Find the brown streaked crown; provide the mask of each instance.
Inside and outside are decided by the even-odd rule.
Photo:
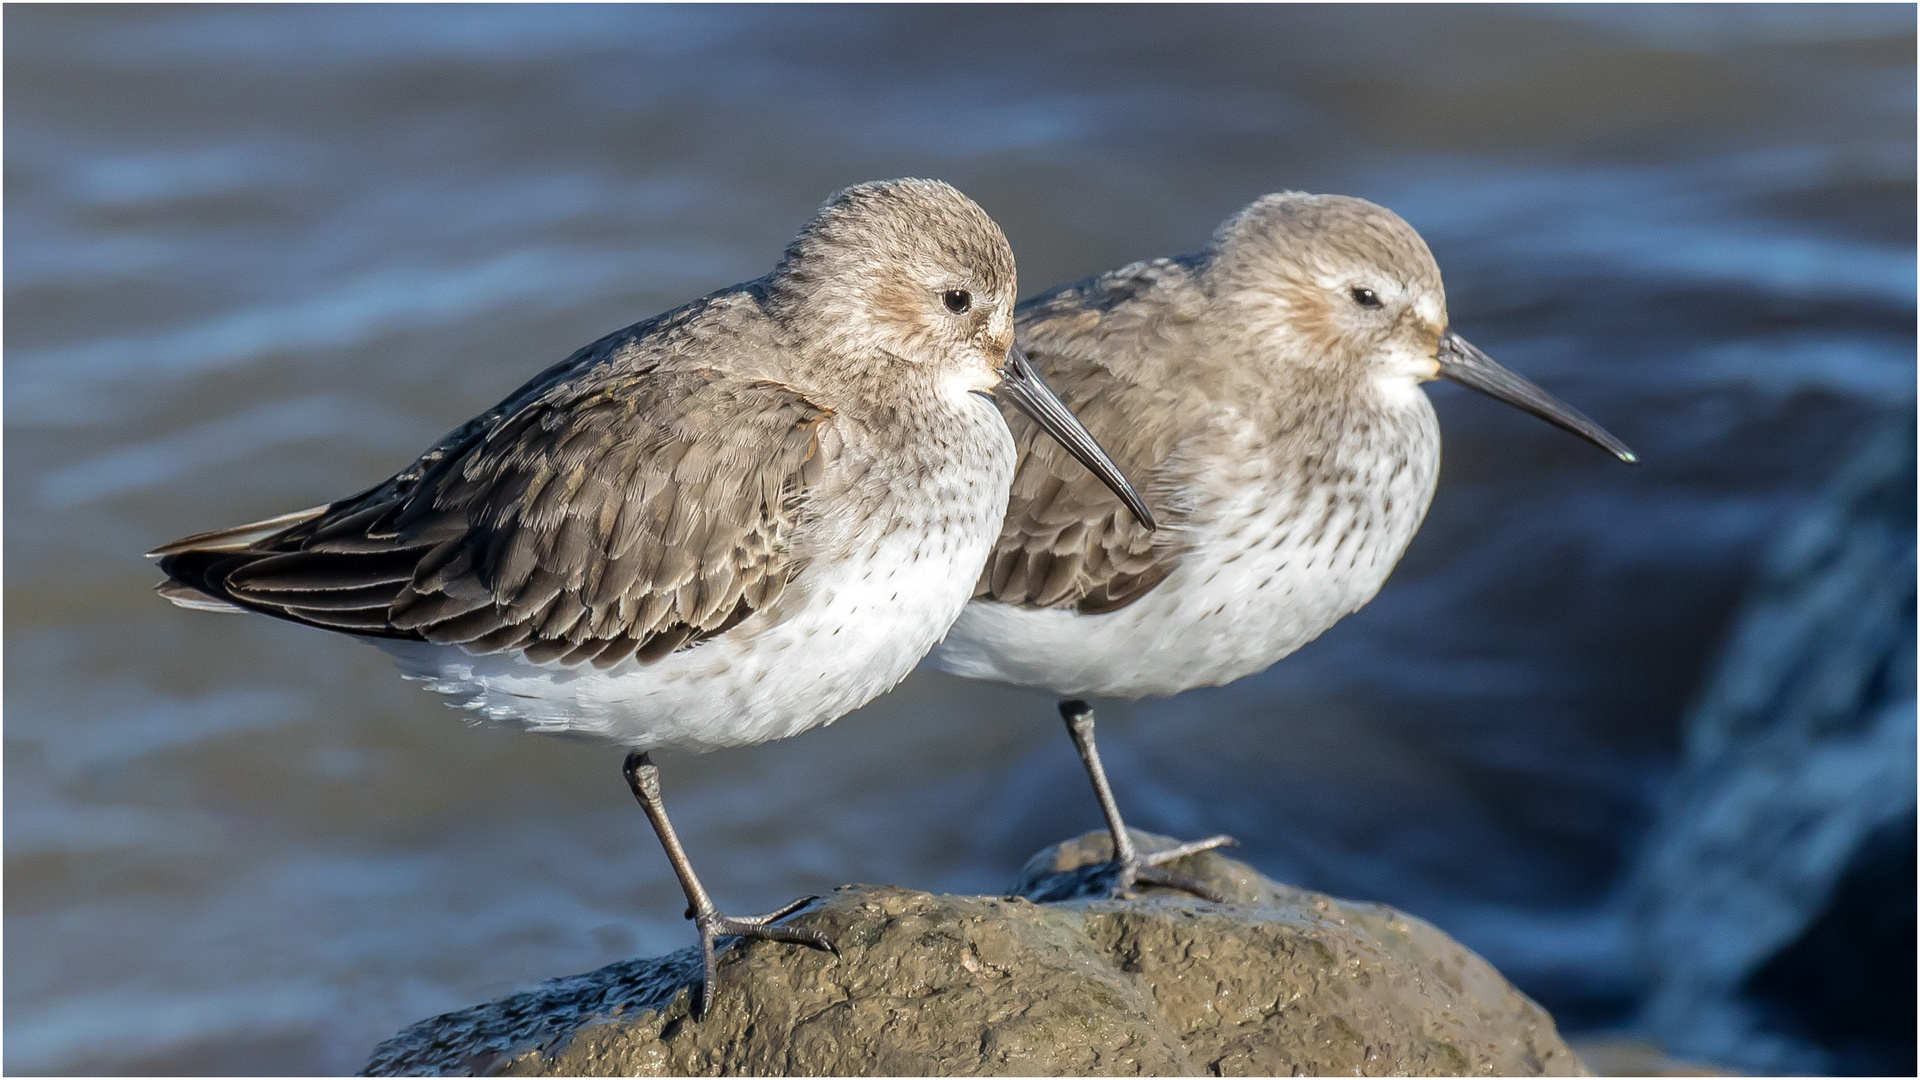
[[[944,181],[903,179],[855,185],[829,198],[789,246],[769,282],[781,310],[789,311],[800,335],[817,346],[843,352],[842,362],[854,361],[853,352],[878,352],[883,361],[997,370],[1013,340],[1012,309],[1018,292],[1014,256],[1001,228],[972,200]]]
[[[1446,324],[1446,301],[1440,271],[1424,239],[1398,215],[1367,200],[1346,196],[1284,192],[1262,197],[1222,224],[1209,249],[1201,281],[1222,313],[1209,322],[1237,338],[1224,344],[1280,357],[1296,367],[1349,366],[1434,353]]]

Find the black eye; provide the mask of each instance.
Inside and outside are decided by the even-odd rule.
[[[963,290],[950,290],[943,293],[942,299],[945,306],[949,311],[957,314],[966,312],[971,308],[972,298],[970,292]]]
[[[1381,302],[1373,290],[1369,288],[1357,286],[1350,289],[1350,295],[1354,302],[1364,308],[1375,309],[1382,307]]]

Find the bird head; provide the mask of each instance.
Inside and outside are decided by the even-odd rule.
[[[1541,388],[1497,363],[1452,330],[1440,271],[1424,239],[1397,214],[1361,198],[1288,192],[1262,197],[1220,226],[1210,250],[1208,277],[1215,301],[1228,309],[1217,323],[1254,339],[1237,343],[1289,369],[1290,383],[1318,384],[1341,393],[1361,394],[1383,408],[1419,406],[1419,384],[1439,377],[1455,381],[1547,420],[1630,462],[1637,459],[1618,439]]]
[[[1106,453],[1015,348],[1013,312],[1017,291],[1014,257],[1002,230],[978,205],[951,185],[933,180],[907,179],[855,185],[829,199],[795,238],[772,277],[772,291],[785,317],[804,324],[805,336],[828,362],[857,369],[885,383],[914,382],[958,401],[970,393],[1001,396],[1025,412],[1113,490],[1150,529],[1154,522],[1142,499]]]
[[[808,322],[809,339],[836,353],[839,364],[874,366],[883,377],[936,379],[972,392],[993,390],[1013,341],[1012,313],[1017,289],[1014,257],[1002,230],[977,204],[946,182],[904,179],[854,185],[829,198],[789,246],[773,278],[794,317]]]

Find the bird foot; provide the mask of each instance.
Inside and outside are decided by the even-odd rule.
[[[1222,834],[1151,853],[1135,854],[1133,858],[1114,861],[1116,869],[1109,895],[1117,899],[1133,899],[1137,884],[1153,884],[1181,890],[1215,903],[1225,903],[1225,897],[1216,890],[1190,877],[1164,869],[1165,865],[1191,855],[1225,846],[1237,845],[1236,838]]]
[[[753,938],[807,946],[837,955],[837,949],[829,936],[819,930],[772,925],[820,898],[808,895],[770,913],[754,916],[728,917],[715,910],[692,916],[699,933],[703,963],[703,978],[698,1015],[703,1018],[710,1009],[717,985],[717,939],[721,937]]]

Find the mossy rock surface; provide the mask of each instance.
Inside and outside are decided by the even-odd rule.
[[[373,1075],[1396,1075],[1584,1075],[1548,1015],[1475,955],[1426,923],[1384,906],[1348,903],[1269,881],[1242,863],[1208,852],[1179,865],[1226,895],[1224,905],[1155,890],[1128,902],[1092,898],[1108,845],[1104,834],[1091,834],[1036,855],[1009,897],[944,896],[884,886],[844,886],[791,920],[832,934],[840,955],[758,941],[737,944],[722,955],[715,1009],[702,1020],[690,1016],[699,965],[694,950],[619,963],[492,1003],[418,1023],[377,1048],[365,1071]],[[1168,841],[1140,833],[1149,850]]]

